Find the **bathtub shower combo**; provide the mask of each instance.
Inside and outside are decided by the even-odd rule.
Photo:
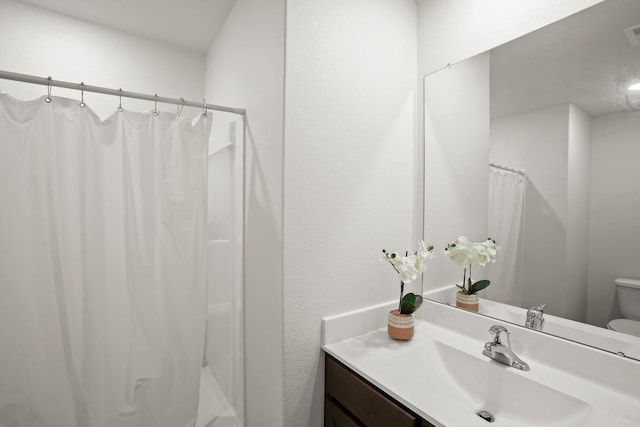
[[[244,110],[58,81],[1,71],[0,78],[45,85],[43,97],[25,102],[0,93],[0,341],[0,425],[40,427],[240,427],[244,425],[243,294],[243,182]],[[102,121],[83,100],[85,91],[152,100],[153,110],[145,113],[122,110],[114,96],[114,113]],[[50,96],[54,85],[79,90],[78,99]],[[179,104],[176,112],[158,112],[158,101]],[[194,116],[181,108],[186,106],[199,108]]]

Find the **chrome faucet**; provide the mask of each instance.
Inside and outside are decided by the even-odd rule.
[[[523,361],[512,352],[509,336],[510,334],[506,328],[500,325],[494,325],[489,330],[490,333],[495,334],[493,341],[485,343],[483,354],[488,357],[500,363],[525,371],[529,371],[530,369],[529,365]],[[507,338],[507,345],[505,346],[502,342],[500,333],[505,333]]]
[[[527,327],[535,330],[542,331],[545,321],[543,317],[545,307],[546,309],[546,304],[539,305],[541,306],[532,307],[528,309],[525,323],[525,327]]]

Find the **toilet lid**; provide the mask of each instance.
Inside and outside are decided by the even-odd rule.
[[[640,337],[640,321],[637,321],[629,319],[614,319],[608,323],[609,328],[616,331]]]

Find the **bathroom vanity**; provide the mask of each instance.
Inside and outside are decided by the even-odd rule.
[[[466,311],[427,300],[417,314],[416,331],[413,340],[406,342],[395,341],[389,337],[383,324],[375,324],[388,308],[383,305],[324,319],[325,383],[325,426],[453,426],[478,427],[487,426],[489,417],[494,417],[493,426],[532,426],[549,425],[567,427],[611,426],[626,427],[636,426],[640,413],[640,362],[513,325],[501,324],[509,333],[511,349],[531,368],[528,372],[498,363],[482,354],[486,343],[493,341],[489,329],[499,322],[493,319],[478,317]]]

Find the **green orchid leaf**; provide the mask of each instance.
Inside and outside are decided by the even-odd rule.
[[[412,293],[407,293],[402,299],[403,304],[405,302],[415,305],[416,301],[416,295]]]
[[[416,299],[415,306],[416,304],[416,309],[420,308],[423,302],[423,297],[419,295],[416,295]]]
[[[471,285],[469,290],[470,294],[474,294],[486,288],[490,285],[490,281],[488,280],[481,280],[479,281],[478,281],[472,285]]]
[[[412,303],[407,301],[403,301],[401,304],[400,309],[400,313],[403,314],[410,314],[416,311],[417,307]]]
[[[400,310],[402,314],[410,314],[414,312],[422,305],[423,301],[423,297],[412,293],[407,293],[402,299],[400,306]]]

